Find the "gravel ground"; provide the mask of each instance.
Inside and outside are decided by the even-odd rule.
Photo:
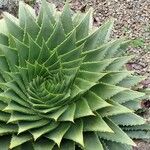
[[[130,70],[134,70],[136,74],[138,74],[143,75],[147,77],[147,79],[139,84],[138,87],[140,89],[150,88],[150,0],[70,0],[70,4],[71,8],[75,11],[79,10],[83,12],[90,7],[94,7],[94,24],[97,26],[101,25],[103,22],[112,17],[116,19],[115,27],[112,36],[116,38],[118,37],[125,36],[129,37],[131,39],[137,39],[135,40],[134,40],[133,47],[128,49],[128,53],[133,54],[135,54],[135,58],[127,64],[128,69]],[[150,150],[150,142],[149,144],[145,142],[141,141],[137,141],[137,147],[133,149],[136,150]],[[145,102],[144,100],[143,106],[148,109],[146,109],[146,113],[144,115],[149,121],[150,119],[150,101],[148,98]],[[13,2],[12,5],[9,5],[9,8],[5,7],[5,11],[6,10],[12,13],[16,14],[16,10],[17,8],[16,6]],[[60,9],[61,9],[63,5],[63,0],[47,0],[50,2],[54,2],[59,10]],[[37,0],[37,2],[34,6],[34,7],[37,13],[38,12],[39,6],[39,1],[41,0]]]

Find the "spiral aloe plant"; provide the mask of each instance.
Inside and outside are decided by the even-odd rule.
[[[149,139],[150,135],[149,133],[150,127],[143,118],[134,113],[139,107],[139,103],[144,94],[131,89],[131,87],[144,79],[140,76],[133,76],[131,71],[126,70],[125,65],[133,56],[129,56],[121,55],[125,45],[129,43],[124,39],[119,39],[110,41],[109,37],[114,21],[110,20],[105,23],[99,28],[93,27],[92,22],[92,8],[86,14],[78,13],[73,14],[69,8],[67,3],[62,12],[57,11],[53,5],[43,0],[42,6],[39,15],[36,16],[33,9],[22,2],[20,2],[18,19],[7,13],[3,14],[4,18],[0,23],[0,117],[0,150],[58,150],[73,150],[77,149],[92,150],[131,150],[135,144],[131,138],[140,138]]]

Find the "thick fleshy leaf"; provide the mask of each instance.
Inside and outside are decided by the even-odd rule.
[[[37,150],[42,150],[40,149],[45,150],[52,150],[55,144],[55,143],[45,138],[41,139],[40,139],[36,141],[33,145],[34,149]]]
[[[91,22],[92,18],[92,9],[89,9],[89,10],[83,19],[78,25],[76,28],[76,37],[77,41],[81,40],[88,36],[90,30],[88,29],[90,29],[90,25],[92,21]]]
[[[75,143],[74,142],[70,140],[71,141],[67,140],[66,141],[62,141],[64,142],[62,143],[60,149],[63,150],[67,150],[65,149],[71,150],[75,150]]]
[[[97,116],[93,116],[85,118],[83,120],[84,131],[91,131],[91,132],[93,131],[96,132],[94,131],[99,132],[97,131],[102,132],[113,132],[109,126],[107,124],[102,118],[100,115],[95,115]]]
[[[7,26],[7,30],[9,33],[10,34],[15,37],[21,41],[23,40],[24,32],[23,31],[19,26],[18,20],[14,17],[8,13],[5,12],[4,15],[5,25]]]
[[[65,31],[65,34],[67,34],[73,30],[73,25],[71,11],[69,7],[69,5],[70,4],[66,3],[63,11],[61,15],[61,19],[64,31]],[[67,22],[69,23],[66,23]]]
[[[15,67],[15,65],[18,65],[18,57],[17,50],[13,49],[3,45],[0,45],[0,51],[2,51],[6,58],[8,62],[10,68],[13,72],[16,68]]]
[[[105,140],[105,142],[106,144],[109,149],[120,150],[132,150],[133,149],[132,146],[124,144],[122,144],[118,143]]]
[[[127,134],[122,131],[120,127],[119,127],[110,120],[106,118],[105,121],[110,127],[113,131],[113,133],[110,133],[106,132],[108,133],[103,132],[99,132],[98,134],[100,138],[103,138],[107,140],[118,142],[125,144],[132,145],[132,146],[136,146],[134,142],[127,136]]]
[[[88,134],[88,132],[84,134],[85,149],[86,150],[104,150],[102,145],[97,135],[95,134],[97,133],[91,133],[89,132]]]
[[[139,132],[135,131],[126,131],[127,134],[130,138],[135,139],[142,139],[140,138],[144,139],[148,139],[149,140],[150,135],[150,131],[137,131]]]
[[[84,40],[78,42],[78,44],[80,44],[84,42],[85,42],[84,50],[86,51],[97,48],[98,47],[108,41],[110,34],[113,24],[114,20],[109,20],[93,33],[85,39],[82,39]]]
[[[4,18],[0,20],[0,33],[6,35],[8,35],[8,29],[6,25],[6,21],[4,19]],[[2,34],[1,41],[2,39],[5,40],[4,36]],[[3,40],[3,42],[4,42],[4,41]],[[2,44],[2,43],[1,42],[1,44]]]
[[[119,125],[124,125],[122,126],[127,125],[125,126],[132,125],[130,126],[135,125],[140,125],[145,123],[145,120],[141,117],[135,114],[131,113],[126,113],[128,114],[122,114],[114,116],[111,116],[110,119],[115,123]]]
[[[11,149],[20,145],[32,139],[32,136],[29,134],[23,134],[21,135],[13,135],[11,140],[9,148]]]
[[[24,2],[20,2],[19,5],[19,21],[20,21],[19,23],[21,28],[25,29],[33,39],[36,39],[38,33],[40,29],[40,28],[36,22],[36,21],[35,19],[27,8],[26,4]]]
[[[103,108],[97,111],[102,117],[111,116],[121,114],[132,113],[133,111],[123,106],[118,103],[113,101],[114,100],[107,100],[107,101],[111,106]]]
[[[87,100],[88,104],[92,111],[94,111],[102,108],[111,106],[112,105],[108,103],[100,97],[93,92],[92,91],[88,91],[85,95],[84,98]]]
[[[66,131],[65,138],[75,141],[75,142],[81,144],[79,145],[84,146],[83,137],[83,124],[82,120],[78,119],[80,120],[76,120],[74,124],[73,123],[67,132]]]
[[[50,50],[52,50],[58,46],[60,43],[61,45],[61,42],[65,40],[65,35],[61,21],[58,21],[56,24],[55,28],[53,32],[47,42],[47,46],[48,46]]]
[[[30,122],[32,121],[28,122],[27,121],[25,122],[20,122],[18,126],[19,126],[19,128],[18,133],[19,133],[30,130],[31,129],[40,127],[47,124],[49,121],[45,120],[37,120],[39,121]]]
[[[70,126],[70,123],[61,123],[57,128],[52,131],[51,131],[45,136],[48,138],[52,140],[59,146],[60,146],[60,143],[65,133],[66,133]]]
[[[32,130],[31,132],[32,136],[33,134],[34,140],[36,140],[41,136],[44,134],[45,134],[51,131],[57,127],[58,125],[59,124],[55,122],[52,122],[48,123],[48,124],[37,129]]]
[[[3,122],[0,122],[0,135],[11,134],[16,133],[18,129],[16,125],[11,124],[7,124]]]
[[[86,99],[82,98],[81,99],[77,101],[76,105],[75,118],[79,118],[82,117],[94,115],[87,102]]]
[[[58,120],[61,121],[69,121],[74,122],[74,116],[76,108],[76,104],[72,103],[74,104],[69,105],[66,111],[60,116]]]

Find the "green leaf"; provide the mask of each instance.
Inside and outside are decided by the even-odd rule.
[[[75,36],[76,32],[74,29],[66,39],[64,39],[64,40],[61,44],[56,47],[56,50],[59,56],[63,55],[70,52],[76,48],[75,43],[76,39]],[[77,49],[76,49],[77,51],[79,50]],[[75,59],[74,57],[73,61]],[[80,46],[79,48],[81,48]],[[67,61],[69,61],[68,59]]]
[[[64,137],[65,138],[72,140],[77,143],[78,143],[82,146],[84,147],[83,136],[83,124],[82,120],[78,119],[80,120],[76,120],[74,124],[73,123],[67,132]]]
[[[0,135],[3,135],[15,133],[17,132],[17,126],[13,124],[7,124],[4,122],[0,122]]]
[[[34,39],[36,39],[38,33],[40,29],[40,28],[36,22],[36,21],[32,14],[30,14],[30,12],[27,8],[25,3],[24,2],[20,2],[19,5],[19,22],[20,20],[19,24],[21,28],[25,29],[28,34]]]
[[[16,48],[18,51],[19,62],[19,66],[24,67],[26,64],[26,60],[28,60],[29,52],[29,48],[26,46],[28,45],[26,45],[22,42],[18,40],[18,39],[14,37],[15,42],[16,46]]]
[[[129,75],[131,74],[131,72],[125,71],[119,71],[117,72],[110,72],[103,77],[100,81],[101,82],[103,82],[109,84],[115,85],[121,81]]]
[[[13,135],[11,140],[9,148],[11,149],[20,145],[32,139],[32,136],[29,134],[22,134],[20,135]]]
[[[85,149],[86,150],[104,150],[102,145],[97,135],[95,134],[97,133],[90,132],[92,133],[88,132],[84,134]]]
[[[9,71],[9,65],[7,61],[5,56],[0,56],[0,68],[3,68],[3,71]],[[3,73],[2,71],[1,73]]]
[[[59,20],[56,24],[53,32],[47,42],[47,45],[51,51],[59,45],[65,40],[65,35],[61,21]]]
[[[47,117],[55,120],[56,122],[58,118],[67,110],[68,106],[65,106],[61,108],[52,113],[47,115]]]
[[[141,109],[141,103],[139,101],[135,100],[134,101],[132,100],[130,101],[126,101],[128,102],[123,103],[124,106],[130,109],[135,110]]]
[[[106,59],[114,57],[116,53],[117,55],[117,52],[120,52],[120,48],[123,43],[125,42],[125,38],[119,38],[121,39],[112,40],[114,41],[110,42],[110,44],[108,48],[107,49],[107,53],[105,54],[105,58],[108,58]]]
[[[12,149],[15,150],[28,150],[26,149],[30,150],[34,150],[33,147],[33,145],[31,141],[27,141],[29,142],[26,142]]]
[[[6,135],[7,136],[0,136],[0,145],[2,150],[8,150],[9,149],[10,139],[11,139],[10,136]]]
[[[57,128],[52,131],[50,131],[47,135],[46,133],[46,137],[52,140],[59,146],[60,146],[60,144],[65,133],[66,133],[70,126],[70,123],[66,123],[68,122],[64,123],[61,123]]]
[[[133,111],[127,108],[122,105],[118,104],[120,103],[115,102],[112,100],[107,100],[108,103],[112,105],[101,109],[97,111],[102,117],[111,116],[121,114],[128,113],[132,113]]]
[[[87,102],[86,99],[83,98],[79,99],[76,103],[76,109],[75,114],[75,118],[78,118],[88,116],[94,115]]]
[[[39,63],[43,63],[50,57],[50,53],[48,48],[44,40],[43,39],[41,50],[38,57],[37,62]]]
[[[126,63],[134,57],[132,56],[121,56],[123,57],[119,57],[114,60],[114,62],[113,62],[104,70],[109,71],[117,71],[122,70],[122,67],[125,66]]]
[[[58,120],[61,121],[69,121],[74,122],[74,116],[76,108],[76,104],[74,103],[72,104],[70,104],[65,112],[60,116]]]
[[[0,121],[8,122],[7,121],[9,120],[10,116],[10,114],[2,111],[0,111]]]
[[[83,45],[80,46],[74,49],[72,48],[74,48],[73,43],[69,46],[71,48],[67,49],[67,52],[66,49],[62,48],[59,49],[58,47],[58,53],[62,54],[60,56],[61,61],[64,62],[71,61],[77,59],[81,57],[81,53],[83,48]],[[71,39],[70,43],[72,41]]]
[[[67,1],[64,7],[63,11],[61,15],[61,23],[62,21],[63,28],[65,32],[65,34],[67,34],[73,30],[73,25],[71,11],[69,7],[69,3],[68,5]]]
[[[42,138],[34,142],[34,145],[33,143],[34,150],[42,150],[40,149],[45,150],[52,150],[55,144],[55,143],[45,138]]]
[[[86,51],[97,48],[98,47],[108,41],[110,34],[114,21],[115,20],[110,20],[108,21],[101,26],[100,28],[90,35],[85,39],[82,40],[77,43],[77,44],[81,44],[81,43],[85,42],[84,51]]]
[[[67,140],[63,142],[62,141],[60,149],[63,150],[75,150],[75,143],[74,142],[70,140],[71,141]]]
[[[150,131],[124,131],[128,134],[127,135],[133,139],[148,139],[149,141],[150,135]]]
[[[23,113],[28,114],[35,114],[35,112],[31,109],[30,109],[27,107],[21,105],[17,103],[12,101],[13,102],[11,102],[2,110],[4,111],[8,112],[6,111],[11,112],[13,112],[14,111]]]
[[[51,35],[54,29],[53,25],[51,23],[47,14],[44,14],[44,15],[41,26],[40,30],[37,36],[36,41],[38,44],[39,45],[41,46],[42,44],[43,38],[46,42]]]
[[[76,30],[76,37],[77,41],[81,40],[86,37],[88,36],[90,29],[89,30],[90,26],[90,25],[92,21],[92,11],[94,10],[90,9],[89,10],[81,22],[77,25]]]
[[[45,125],[49,123],[49,121],[45,120],[41,119],[43,120],[33,121],[35,122],[31,121],[30,122],[28,121],[29,122],[25,121],[19,122],[18,127],[19,125],[18,133],[21,133],[27,131],[31,129],[38,128]]]
[[[85,57],[84,61],[86,62],[99,61],[103,59],[105,55],[107,50],[110,46],[111,43],[106,43],[108,44],[104,44],[99,47],[98,48],[83,52],[83,54]]]
[[[29,36],[29,62],[33,63],[37,60],[40,53],[41,49],[33,39]]]
[[[37,129],[33,129],[35,130],[30,131],[33,136],[35,141],[44,134],[45,134],[55,129],[59,124],[55,122],[51,121],[50,123],[43,126]]]
[[[108,148],[114,150],[132,150],[133,149],[132,146],[128,145],[115,142],[113,142],[105,140],[105,142]]]
[[[49,16],[48,17],[49,19],[54,26],[55,22],[55,21],[52,10],[50,6],[52,4],[47,3],[46,0],[42,0],[42,6],[40,10],[40,13],[39,13],[37,21],[40,26],[41,26],[43,19],[45,16],[45,14]]]
[[[120,87],[109,84],[101,83],[100,83],[96,85],[90,90],[99,96],[103,99],[106,100],[104,99],[108,99],[114,95],[115,95],[120,92],[126,89],[121,87]],[[99,90],[100,89],[102,90]]]
[[[103,120],[105,120],[105,121],[110,127],[113,131],[114,133],[99,132],[98,135],[99,137],[104,139],[109,140],[115,142],[113,141],[118,142],[124,144],[135,146],[136,146],[134,142],[130,139],[126,133],[121,130],[121,128],[120,128],[110,120],[107,118]]]
[[[13,112],[11,115],[9,121],[8,119],[8,123],[12,122],[21,121],[32,121],[39,120],[42,118],[36,115],[33,115],[25,114],[18,112]]]
[[[94,111],[102,108],[112,106],[110,104],[105,101],[106,100],[101,99],[101,97],[100,97],[91,91],[88,91],[84,96],[85,99],[87,100],[88,104],[92,111]]]
[[[4,15],[5,24],[7,28],[9,34],[10,34],[15,37],[19,40],[22,41],[23,39],[24,33],[23,28],[22,30],[19,26],[18,20],[16,20],[16,18],[11,15],[10,14],[5,12]]]
[[[127,77],[118,83],[118,86],[120,86],[124,87],[129,88],[133,86],[138,84],[140,82],[146,78],[142,76],[129,76]]]
[[[2,52],[5,56],[8,62],[10,68],[13,72],[16,68],[15,67],[15,65],[18,65],[18,54],[16,49],[10,48],[6,46],[2,45],[0,45],[0,51],[2,51]]]
[[[8,45],[9,41],[8,43],[8,37],[4,34],[0,32],[0,44],[5,45],[9,46]],[[0,23],[1,25],[1,21]]]
[[[81,64],[80,69],[81,70],[83,70],[91,72],[95,72],[99,73],[103,71],[104,71],[105,68],[115,60],[113,59],[105,59],[107,60],[99,61],[85,62]]]
[[[125,126],[124,125],[123,130],[129,130],[133,131],[140,130],[146,131],[150,131],[150,124],[146,123],[145,124],[132,126]]]
[[[118,125],[124,125],[122,126],[127,125],[125,126],[132,125],[130,126],[135,125],[140,125],[145,123],[145,120],[141,117],[133,113],[128,113],[124,114],[121,114],[113,116],[110,117],[111,120]]]
[[[106,75],[106,73],[100,73],[85,71],[81,70],[81,72],[80,70],[76,76],[76,78],[80,78],[91,82],[96,82],[102,78],[102,77]]]
[[[144,93],[131,90],[127,90],[129,89],[122,91],[121,92],[117,94],[112,97],[113,100],[119,103],[123,103],[130,100],[134,100],[142,97],[146,95]]]
[[[101,132],[99,131],[104,132],[113,132],[109,126],[107,124],[102,118],[100,115],[95,115],[97,116],[92,116],[84,118],[83,119],[83,125],[84,131],[90,131],[99,132],[97,131]]]
[[[3,17],[1,20],[0,18],[0,34],[8,35],[8,31],[7,27],[6,22]],[[1,39],[2,41],[2,37],[4,41],[4,38],[2,36]],[[1,42],[1,44],[2,44],[2,43]]]

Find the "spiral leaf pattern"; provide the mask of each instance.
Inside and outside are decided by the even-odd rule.
[[[5,12],[0,24],[1,27],[0,32],[0,145],[2,145],[2,150],[6,150],[10,149],[15,150],[19,149],[23,150],[27,149],[32,150],[73,150],[77,149],[92,150],[131,150],[135,144],[131,138],[137,138],[139,133],[149,132],[150,128],[143,118],[133,112],[139,108],[139,103],[141,99],[145,94],[130,89],[145,78],[138,76],[133,76],[131,71],[126,71],[125,64],[134,56],[126,56],[121,54],[130,41],[123,38],[110,41],[109,37],[112,29],[114,20],[112,19],[106,22],[99,28],[93,27],[92,20],[92,14],[93,10],[91,8],[86,14],[80,13],[73,13],[70,9],[67,2],[62,12],[56,10],[53,4],[50,4],[43,0],[41,9],[39,15],[36,16],[33,9],[21,1],[19,7],[19,17],[17,18]],[[148,136],[144,139],[148,139],[150,136]]]

